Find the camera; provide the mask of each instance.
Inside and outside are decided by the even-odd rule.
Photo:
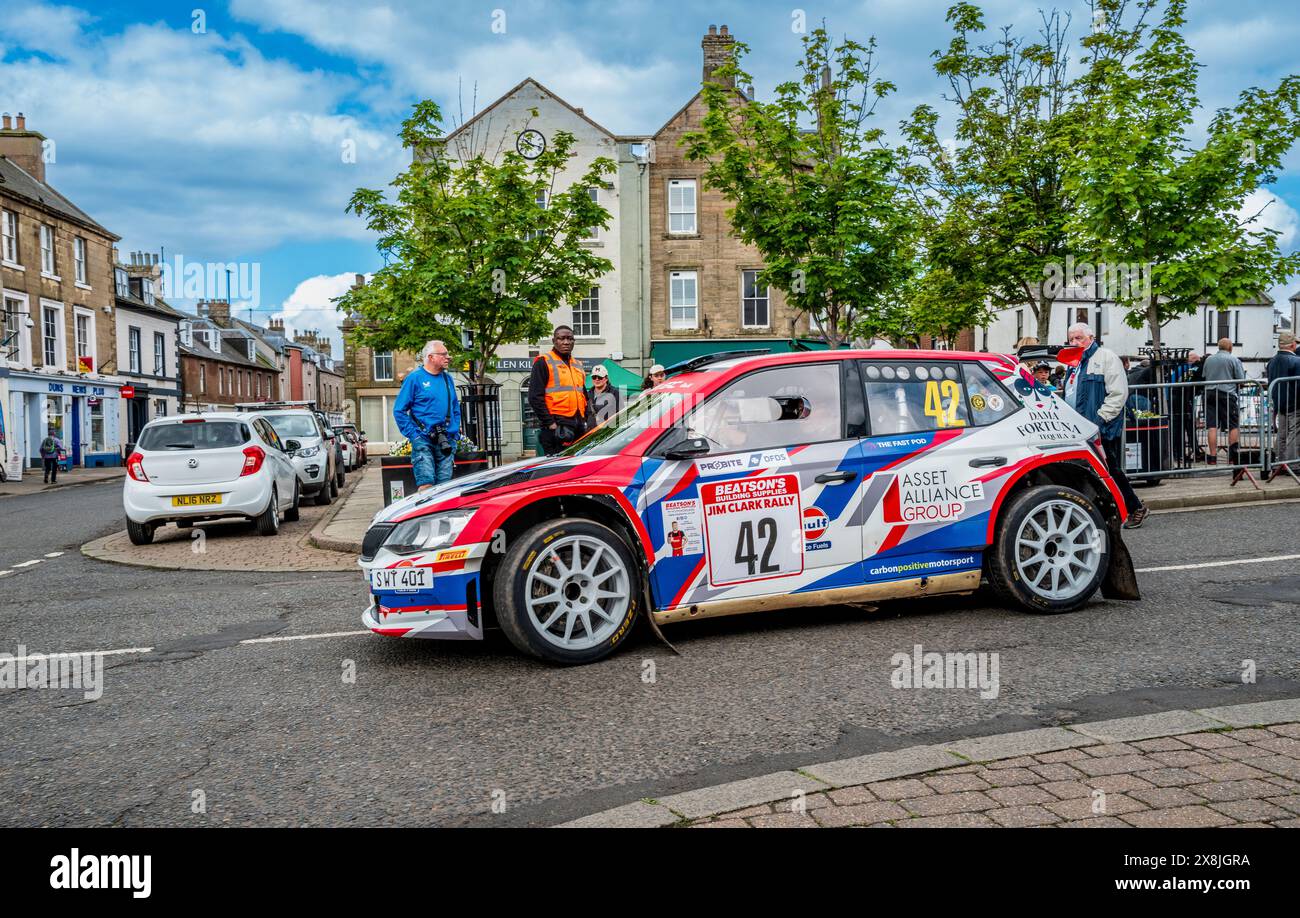
[[[440,455],[445,455],[453,451],[453,446],[446,433],[445,428],[439,426],[434,428],[430,436],[430,439],[435,452]]]

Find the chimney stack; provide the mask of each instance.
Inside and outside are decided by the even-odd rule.
[[[214,300],[201,301],[198,305],[199,315],[208,317],[219,325],[224,325],[228,323],[230,318],[230,305],[228,300]]]
[[[12,126],[11,123],[11,116],[8,112],[4,112],[2,118],[3,116],[3,130],[10,130]]]
[[[0,132],[0,154],[5,156],[14,163],[40,182],[45,183],[44,135],[26,128],[24,113],[19,113],[13,127],[7,114],[0,123],[4,125]]]
[[[730,35],[728,28],[724,23],[720,30],[714,25],[709,25],[707,34],[703,38],[701,44],[703,52],[703,82],[718,82],[729,88],[734,88],[734,79],[714,79],[714,71],[730,60],[733,51],[734,37]]]

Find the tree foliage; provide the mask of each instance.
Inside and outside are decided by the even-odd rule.
[[[762,102],[732,88],[753,83],[741,65],[748,48],[737,41],[732,56],[701,89],[707,112],[700,129],[683,137],[689,159],[708,163],[704,181],[734,203],[729,216],[736,235],[759,250],[766,264],[760,281],[783,291],[789,304],[809,317],[833,348],[862,328],[882,320],[881,312],[892,308],[913,267],[914,221],[898,184],[894,153],[882,142],[882,130],[869,124],[877,101],[895,90],[893,84],[877,76],[874,39],[865,46],[847,39],[833,47],[823,27],[803,38],[804,53],[795,78],[776,86],[772,102]]]
[[[1095,263],[1142,265],[1150,284],[1122,285],[1114,296],[1134,329],[1146,325],[1158,347],[1162,326],[1177,316],[1193,314],[1205,300],[1221,308],[1246,301],[1300,270],[1300,254],[1282,255],[1276,232],[1255,222],[1258,213],[1239,217],[1249,193],[1274,181],[1282,158],[1300,134],[1300,76],[1286,76],[1275,89],[1246,88],[1234,106],[1216,111],[1199,146],[1192,142],[1193,124],[1198,107],[1196,55],[1184,36],[1186,0],[1165,0],[1157,22],[1148,21],[1161,5],[1159,0],[1095,0],[1104,26],[1082,42],[1092,53],[1080,82],[1094,100],[1075,137],[1077,162],[1066,183],[1077,205],[1070,224],[1079,245]]]
[[[556,131],[544,152],[531,162],[512,149],[491,160],[480,153],[464,160],[446,156],[439,107],[426,99],[402,124],[401,139],[414,154],[411,165],[390,183],[396,192],[392,199],[379,190],[358,188],[348,206],[375,232],[386,263],[365,286],[351,290],[337,301],[341,309],[361,316],[353,335],[357,342],[378,350],[418,350],[431,338],[441,338],[457,358],[471,360],[473,378],[482,379],[502,344],[539,341],[551,335],[550,313],[559,305],[578,301],[613,264],[582,243],[595,227],[607,228],[610,216],[589,194],[587,189],[605,184],[617,167],[608,157],[595,158],[583,174],[563,188],[556,187],[574,158],[575,136]],[[462,347],[462,330],[469,333],[470,347]]]

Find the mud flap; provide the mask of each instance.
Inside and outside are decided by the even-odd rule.
[[[643,607],[645,611],[644,617],[654,636],[673,653],[679,656],[683,655],[663,634],[651,611],[654,607],[652,601],[650,589],[647,576],[642,580],[645,585],[643,589]]]
[[[1129,600],[1140,600],[1140,593],[1131,556],[1121,536],[1117,526],[1112,532],[1112,548],[1109,566],[1101,586],[1102,596],[1108,599]]]

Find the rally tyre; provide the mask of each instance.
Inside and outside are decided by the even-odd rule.
[[[291,506],[285,510],[284,516],[284,520],[290,522],[297,522],[300,518],[300,502],[301,498],[300,487],[300,483],[295,479],[293,499]]]
[[[1034,613],[1051,614],[1070,612],[1084,605],[1100,586],[1110,563],[1109,535],[1104,518],[1088,497],[1073,488],[1051,485],[1032,488],[1016,496],[1000,515],[994,541],[988,553],[988,576],[993,590],[1006,603]]]
[[[573,665],[595,662],[612,653],[629,635],[641,605],[640,572],[624,539],[610,527],[586,518],[567,518],[539,523],[514,539],[497,570],[492,592],[499,626],[511,643],[522,652],[553,663]]]
[[[255,518],[256,525],[258,533],[263,536],[272,536],[278,534],[280,527],[280,508],[277,490],[273,485],[270,500],[266,510]]]
[[[156,526],[148,523],[137,523],[127,518],[127,530],[129,538],[132,544],[137,545],[147,545],[153,542]]]

